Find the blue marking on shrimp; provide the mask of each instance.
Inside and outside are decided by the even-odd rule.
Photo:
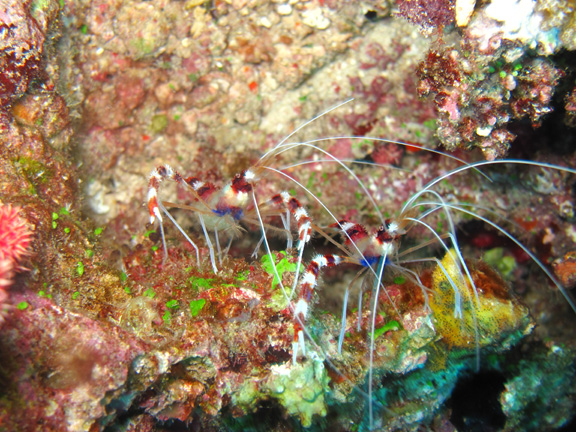
[[[364,256],[360,261],[360,265],[364,267],[371,267],[378,262],[381,258],[381,256]],[[388,258],[386,258],[386,263],[385,261],[384,265],[388,264]]]
[[[237,207],[218,207],[220,208],[213,209],[212,212],[218,216],[221,217],[228,215],[232,216],[234,220],[238,221],[242,219],[243,215],[243,211],[241,208]]]

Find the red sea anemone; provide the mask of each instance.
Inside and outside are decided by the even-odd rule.
[[[28,253],[28,249],[31,239],[30,232],[25,221],[19,215],[20,208],[9,205],[4,205],[0,204],[0,261],[4,260],[8,260],[15,264],[25,255]]]
[[[28,253],[28,249],[31,239],[30,232],[26,223],[19,215],[19,207],[13,207],[10,205],[4,205],[0,203],[0,324],[3,322],[5,313],[9,308],[7,305],[8,294],[6,289],[12,282],[13,271],[21,258]]]

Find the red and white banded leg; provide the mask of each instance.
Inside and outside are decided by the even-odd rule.
[[[320,271],[323,267],[334,267],[347,260],[347,258],[336,255],[328,254],[324,255],[320,254],[313,258],[302,276],[298,295],[298,299],[294,307],[294,331],[293,354],[293,363],[296,363],[298,355],[298,348],[301,347],[302,355],[306,355],[305,345],[304,328],[309,308],[314,290],[318,282],[318,278]]]
[[[200,181],[198,178],[194,177],[183,178],[178,172],[174,170],[168,165],[161,165],[152,171],[150,175],[148,191],[148,197],[147,197],[150,216],[150,223],[154,224],[156,218],[162,223],[162,218],[159,206],[158,195],[160,186],[164,180],[168,180],[173,181],[193,190],[196,197],[204,202],[217,189],[213,184]]]
[[[298,281],[301,263],[305,246],[310,240],[312,235],[312,225],[311,220],[306,210],[297,199],[293,197],[287,192],[283,192],[271,198],[269,202],[276,207],[287,209],[297,222],[298,228],[298,254],[297,267],[294,279],[294,283],[291,291],[290,298],[292,298],[294,292]],[[289,228],[289,220],[285,223]]]
[[[162,212],[167,216],[193,247],[196,252],[198,266],[200,265],[199,250],[197,246],[164,207],[161,200],[158,198],[160,186],[164,180],[170,180],[181,184],[188,188],[192,189],[198,199],[203,201],[213,193],[216,189],[212,184],[202,182],[193,176],[185,179],[168,165],[161,165],[152,171],[150,175],[148,193],[148,205],[150,216],[150,223],[154,224],[157,218],[159,223],[164,250],[164,262],[167,257],[167,248],[164,234]],[[201,215],[199,215],[202,226],[203,222]],[[212,260],[214,269],[216,270],[214,260]]]

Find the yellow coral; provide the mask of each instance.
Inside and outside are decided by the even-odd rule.
[[[444,343],[452,348],[463,349],[474,349],[492,346],[506,349],[532,330],[533,325],[527,308],[512,298],[504,281],[493,269],[483,262],[467,264],[477,294],[477,298],[467,275],[456,260],[456,251],[449,250],[434,271],[432,276],[434,293],[431,297],[430,302],[436,328]],[[456,289],[461,299],[461,317],[455,317],[455,310],[458,310]]]

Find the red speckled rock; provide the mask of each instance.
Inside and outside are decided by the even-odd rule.
[[[552,264],[555,274],[563,285],[568,288],[572,288],[576,283],[576,251],[571,251],[564,255],[564,257],[555,260]]]
[[[0,101],[3,109],[15,99],[25,92],[31,79],[40,72],[40,64],[45,37],[38,23],[30,14],[31,1],[11,0],[0,3]]]

